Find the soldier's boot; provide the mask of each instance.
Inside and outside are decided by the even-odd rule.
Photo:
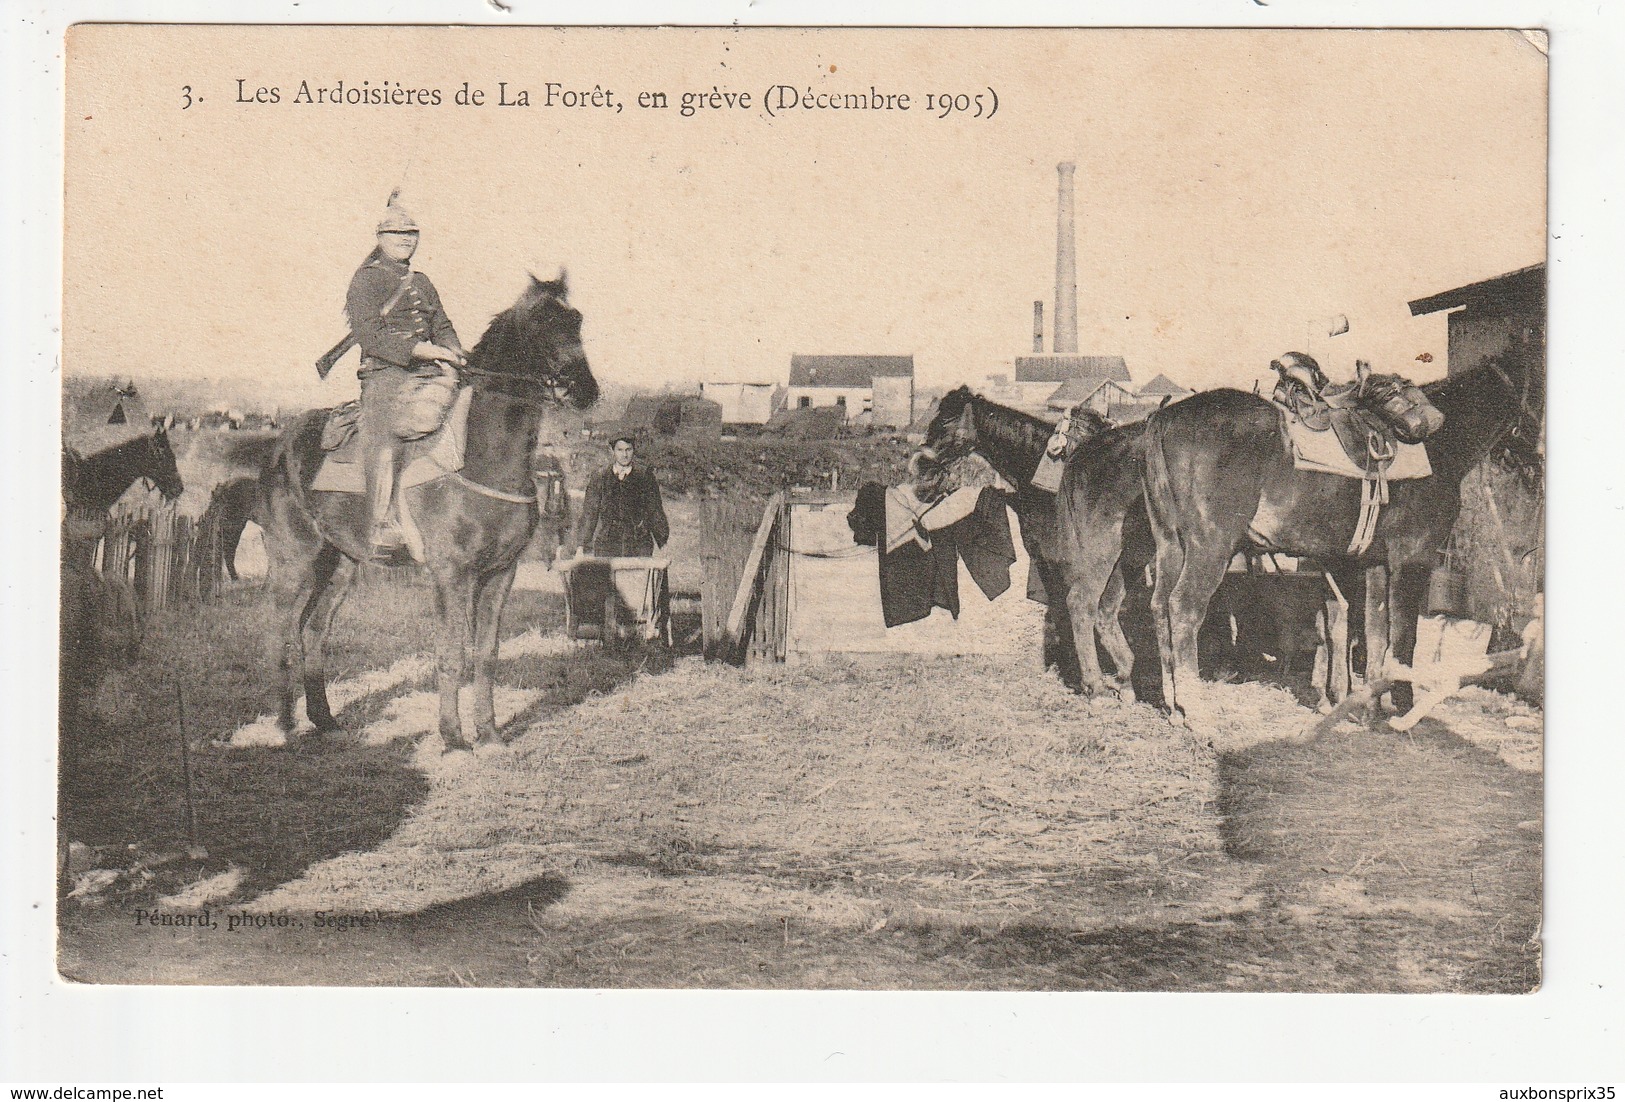
[[[380,447],[367,468],[367,476],[371,523],[372,556],[377,561],[388,562],[397,559],[406,547],[405,535],[398,518],[396,502],[397,466],[398,447],[392,443]]]

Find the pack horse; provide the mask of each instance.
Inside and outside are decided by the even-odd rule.
[[[439,729],[446,751],[467,749],[458,708],[458,688],[472,682],[474,727],[479,743],[499,742],[492,697],[501,616],[521,555],[539,522],[531,459],[543,418],[567,405],[584,410],[598,398],[598,387],[581,346],[581,314],[570,305],[563,273],[555,281],[532,280],[514,305],[493,319],[462,371],[472,392],[459,400],[466,408],[461,464],[430,479],[400,489],[400,504],[411,516],[419,539],[414,544],[432,583],[438,628]],[[371,519],[365,494],[317,488],[330,410],[311,410],[294,421],[282,435],[259,480],[270,572],[269,583],[277,609],[269,640],[278,670],[278,726],[291,737],[301,689],[309,719],[319,733],[339,730],[326,693],[324,640],[357,564],[372,558]]]

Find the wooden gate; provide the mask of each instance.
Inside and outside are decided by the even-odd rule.
[[[702,611],[705,654],[709,658],[734,662],[783,661],[786,653],[790,561],[789,516],[784,493],[776,493],[762,506],[731,499],[708,499],[702,511],[702,555],[706,572],[702,586]]]

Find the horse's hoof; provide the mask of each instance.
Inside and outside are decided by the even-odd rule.
[[[1119,701],[1125,705],[1131,705],[1137,702],[1137,695],[1132,687],[1125,685],[1117,687],[1117,696]]]
[[[1168,718],[1171,726],[1180,729],[1188,729],[1190,725],[1188,720],[1185,714],[1179,711],[1169,711]]]
[[[448,755],[454,752],[471,752],[473,748],[470,743],[460,737],[455,739],[447,738],[443,739],[443,755]]]

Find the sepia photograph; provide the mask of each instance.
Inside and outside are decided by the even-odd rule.
[[[1526,994],[1542,986],[1548,37],[1540,30],[240,27],[76,24],[66,34],[56,968],[70,984],[397,987]]]

